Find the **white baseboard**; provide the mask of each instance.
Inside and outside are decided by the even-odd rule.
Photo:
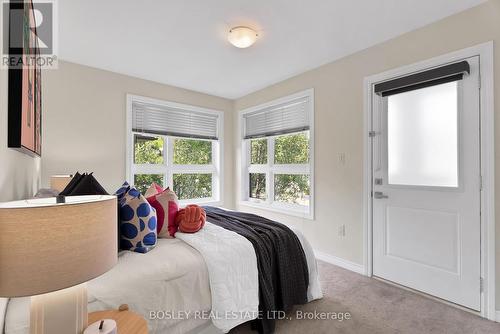
[[[365,269],[363,265],[349,261],[320,251],[314,250],[315,255],[317,259],[326,262],[343,268],[360,274],[365,275]]]

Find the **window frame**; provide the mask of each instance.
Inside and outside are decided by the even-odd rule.
[[[313,220],[315,211],[314,208],[314,140],[314,89],[309,89],[274,100],[257,106],[242,110],[239,113],[240,130],[241,164],[241,169],[240,174],[241,182],[240,205],[262,209]],[[244,139],[243,136],[245,125],[245,114],[256,112],[262,109],[289,102],[302,97],[308,97],[310,102],[309,105],[309,163],[305,164],[274,164],[274,156],[275,138],[282,135],[254,138],[259,139],[263,138],[267,139],[267,164],[250,164],[251,158],[251,139]],[[310,193],[309,206],[280,202],[274,200],[274,174],[302,174],[309,175],[310,189]],[[266,200],[263,200],[250,197],[250,173],[262,173],[266,174]],[[307,131],[299,131],[285,135],[290,135]]]
[[[212,197],[205,198],[187,199],[179,200],[180,205],[193,204],[199,204],[222,205],[222,190],[224,186],[223,156],[224,152],[224,116],[223,112],[194,106],[129,94],[127,94],[126,147],[126,179],[129,184],[134,184],[134,174],[159,174],[163,175],[165,183],[173,189],[173,174],[212,174]],[[194,111],[202,113],[217,114],[217,124],[218,140],[212,140],[152,134],[145,132],[136,132],[132,130],[132,102],[143,102],[156,104],[168,107],[186,109],[186,111]],[[205,165],[178,165],[173,163],[173,144],[176,139],[186,139],[203,140],[212,142],[212,163]],[[163,164],[135,164],[134,161],[135,154],[134,149],[134,137],[136,134],[140,135],[163,138]]]

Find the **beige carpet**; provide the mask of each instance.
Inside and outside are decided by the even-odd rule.
[[[278,320],[276,333],[303,333],[307,334],[326,333],[352,333],[356,334],[397,333],[407,334],[438,333],[462,333],[473,334],[500,333],[500,323],[489,321],[472,314],[377,280],[368,278],[323,262],[319,262],[320,278],[324,295],[324,299],[297,307],[287,315],[290,319]],[[297,310],[315,312],[350,312],[352,319],[343,321],[333,320],[299,320],[295,317]],[[246,323],[232,330],[230,334],[254,333]]]

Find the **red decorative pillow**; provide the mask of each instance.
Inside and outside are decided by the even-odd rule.
[[[146,198],[147,200],[156,210],[157,216],[157,230],[158,238],[173,238],[176,232],[178,227],[176,224],[176,216],[179,208],[178,204],[178,200],[176,194],[168,188],[161,192]]]
[[[206,213],[203,208],[196,205],[189,205],[185,208],[180,210],[179,211],[176,218],[176,222],[179,228],[179,231],[186,233],[194,233],[200,230],[204,226],[206,219]]]

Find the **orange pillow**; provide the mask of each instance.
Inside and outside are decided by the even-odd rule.
[[[186,233],[194,233],[200,230],[204,226],[206,219],[206,214],[203,208],[197,205],[188,205],[187,207],[182,209],[178,211],[176,218],[176,225],[178,225],[180,231]]]

